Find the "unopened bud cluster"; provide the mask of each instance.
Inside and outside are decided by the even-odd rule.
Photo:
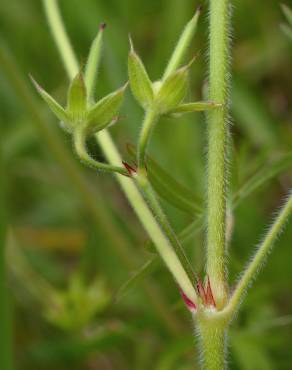
[[[80,72],[72,81],[68,89],[67,106],[64,108],[58,103],[41,87],[32,79],[32,80],[38,91],[49,107],[55,115],[60,121],[63,128],[72,134],[77,128],[85,131],[88,135],[93,134],[105,128],[111,124],[116,120],[123,98],[127,84],[114,92],[110,94],[93,104],[89,101],[86,86],[84,80],[83,74]]]

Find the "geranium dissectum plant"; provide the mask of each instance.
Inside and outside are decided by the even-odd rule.
[[[230,53],[229,32],[231,0],[209,0],[209,64],[208,97],[206,101],[192,102],[186,100],[189,87],[189,69],[195,67],[195,58],[187,58],[191,41],[195,33],[200,11],[200,7],[184,28],[165,68],[158,81],[152,81],[130,38],[128,62],[128,79],[132,94],[144,111],[144,118],[135,148],[136,157],[133,163],[128,163],[122,159],[107,130],[108,126],[118,121],[119,111],[127,84],[96,102],[94,95],[97,72],[100,61],[105,25],[101,25],[99,32],[91,47],[84,71],[79,67],[60,19],[55,0],[43,0],[53,34],[71,81],[67,97],[67,105],[64,109],[41,87],[33,80],[36,89],[60,122],[62,127],[71,134],[76,154],[83,163],[95,169],[115,174],[130,203],[155,246],[157,251],[172,275],[179,288],[182,297],[192,315],[200,341],[200,350],[202,354],[202,368],[208,370],[227,369],[226,354],[226,341],[229,325],[240,305],[248,288],[265,260],[273,244],[288,219],[292,209],[292,194],[290,193],[259,246],[235,285],[230,287],[227,278],[226,247],[228,243],[227,236],[227,199],[229,199],[228,178],[229,96],[229,65]],[[203,278],[198,277],[186,255],[179,239],[173,230],[154,190],[148,172],[148,146],[154,130],[162,116],[179,121],[181,115],[193,113],[198,111],[206,111],[208,131],[207,198],[206,218],[207,222],[206,272]],[[87,138],[95,136],[106,158],[106,162],[98,162],[88,153]]]

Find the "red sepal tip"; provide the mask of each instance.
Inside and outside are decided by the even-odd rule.
[[[129,163],[122,161],[124,162],[122,162],[127,171],[129,175],[129,177],[131,177],[135,174],[137,173],[137,169],[128,164]]]

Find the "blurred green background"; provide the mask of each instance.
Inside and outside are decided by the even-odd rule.
[[[84,168],[72,154],[70,139],[59,128],[55,119],[37,95],[28,79],[29,72],[58,100],[64,103],[68,80],[47,25],[41,2],[36,0],[8,0],[0,6],[0,53],[1,179],[1,230],[7,229],[6,247],[9,302],[8,310],[12,317],[14,365],[16,370],[87,370],[149,370],[183,370],[198,369],[198,357],[195,351],[194,329],[174,283],[166,268],[158,261],[128,285],[124,283],[154,255],[147,242],[147,237],[113,178]],[[292,183],[292,112],[291,108],[292,92],[292,43],[279,28],[284,19],[278,0],[233,0],[232,107],[232,144],[230,164],[230,188],[240,201],[233,214],[234,228],[229,250],[230,282],[235,280]],[[183,26],[192,16],[198,4],[192,0],[60,0],[59,4],[71,39],[80,62],[84,62],[100,22],[107,22],[104,53],[96,94],[101,96],[117,88],[127,80],[128,32],[132,35],[136,47],[153,79],[159,78]],[[251,290],[231,331],[230,352],[231,369],[250,370],[291,370],[292,356],[292,229],[291,223],[279,241],[266,266]],[[157,127],[150,148],[152,158],[200,198],[205,199],[206,133],[203,113],[172,121],[163,118]],[[129,160],[126,143],[135,144],[143,113],[128,91],[123,108],[123,119],[110,130],[125,159]],[[207,73],[207,3],[204,8],[189,57],[200,50],[200,56],[193,66],[190,99],[200,100]],[[203,271],[204,229],[200,227],[184,245],[198,272]],[[177,233],[196,218],[193,214],[181,211],[162,198],[163,205]],[[267,178],[260,186],[243,188],[250,179],[255,182]],[[95,143],[91,143],[96,156],[103,158]],[[10,346],[0,341],[2,349]],[[5,307],[0,303],[2,316]]]

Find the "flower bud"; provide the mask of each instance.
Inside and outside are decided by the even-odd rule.
[[[103,98],[99,101],[88,111],[87,118],[87,122],[85,126],[89,133],[94,133],[104,128],[110,124],[114,119],[117,115],[123,100],[125,90],[128,84],[127,82],[124,86],[112,93]]]
[[[154,95],[153,92],[152,84],[150,80],[146,70],[141,60],[134,50],[133,45],[130,38],[130,43],[131,49],[128,58],[128,71],[130,84],[133,95],[143,108],[146,109],[152,104]]]
[[[187,93],[188,85],[188,67],[183,67],[172,74],[163,82],[161,87],[157,93],[155,97],[155,109],[161,114],[165,114],[174,109],[182,102],[185,97]]]
[[[67,111],[72,121],[75,123],[81,122],[84,118],[86,114],[87,104],[87,95],[86,88],[82,74],[78,73],[71,83],[69,88],[68,95],[67,107]]]

